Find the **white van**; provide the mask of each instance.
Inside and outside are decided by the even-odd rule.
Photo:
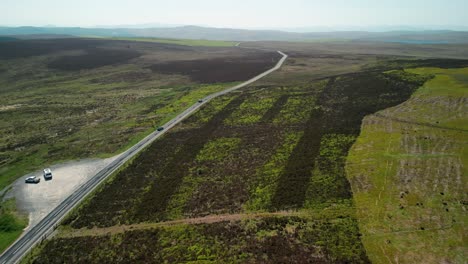
[[[43,170],[43,175],[45,180],[51,180],[52,178],[52,173],[50,168],[47,168]]]

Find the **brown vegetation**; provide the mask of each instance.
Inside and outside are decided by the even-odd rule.
[[[155,64],[150,67],[151,71],[167,74],[177,74],[188,75],[192,80],[204,83],[233,82],[249,79],[273,67],[280,58],[279,54],[275,52],[271,52],[252,56],[225,58],[210,59],[177,61]]]

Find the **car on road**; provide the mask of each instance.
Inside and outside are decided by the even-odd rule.
[[[40,182],[40,178],[35,176],[31,176],[27,178],[26,177],[25,183],[34,183],[36,184]]]
[[[203,101],[203,99],[199,99],[198,102],[198,103],[202,103]]]
[[[52,173],[50,168],[47,168],[43,170],[43,175],[45,180],[51,180],[52,178]]]
[[[164,130],[164,127],[161,127],[157,128],[157,131],[161,131]]]

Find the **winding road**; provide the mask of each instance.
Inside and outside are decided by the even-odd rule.
[[[281,67],[288,56],[281,51],[277,51],[282,57],[273,68],[260,74],[253,78],[236,86],[224,90],[210,95],[202,99],[201,103],[196,103],[188,108],[183,112],[168,122],[163,126],[165,130],[159,131],[155,131],[130,148],[111,163],[100,171],[86,183],[81,186],[54,209],[35,226],[27,231],[6,250],[3,253],[0,257],[0,264],[13,263],[19,262],[23,256],[29,252],[29,250],[52,234],[62,219],[102,182],[109,176],[118,169],[130,159],[136,155],[155,140],[161,136],[167,131],[189,116],[209,101],[215,98],[235,90],[245,87],[277,70]]]

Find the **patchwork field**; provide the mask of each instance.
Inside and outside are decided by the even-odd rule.
[[[370,259],[376,263],[464,263],[468,257],[466,253],[466,227],[467,217],[466,212],[468,183],[466,178],[468,165],[468,96],[468,68],[452,69],[428,68],[407,69],[405,72],[435,76],[414,93],[411,99],[397,106],[379,112],[364,119],[361,135],[351,150],[348,158],[347,169],[352,188],[364,244]]]
[[[31,254],[25,262],[42,263],[58,262],[65,260],[72,262],[117,262],[126,261],[181,262],[196,261],[234,263],[303,262],[313,260],[318,263],[369,263],[354,210],[351,188],[345,174],[345,163],[348,151],[359,134],[362,119],[367,115],[404,102],[428,77],[397,70],[393,72],[367,72],[347,74],[294,86],[281,86],[260,84],[215,99],[152,145],[124,169],[115,175],[66,219],[56,237],[44,243]],[[81,246],[90,243],[97,245],[84,251]]]

